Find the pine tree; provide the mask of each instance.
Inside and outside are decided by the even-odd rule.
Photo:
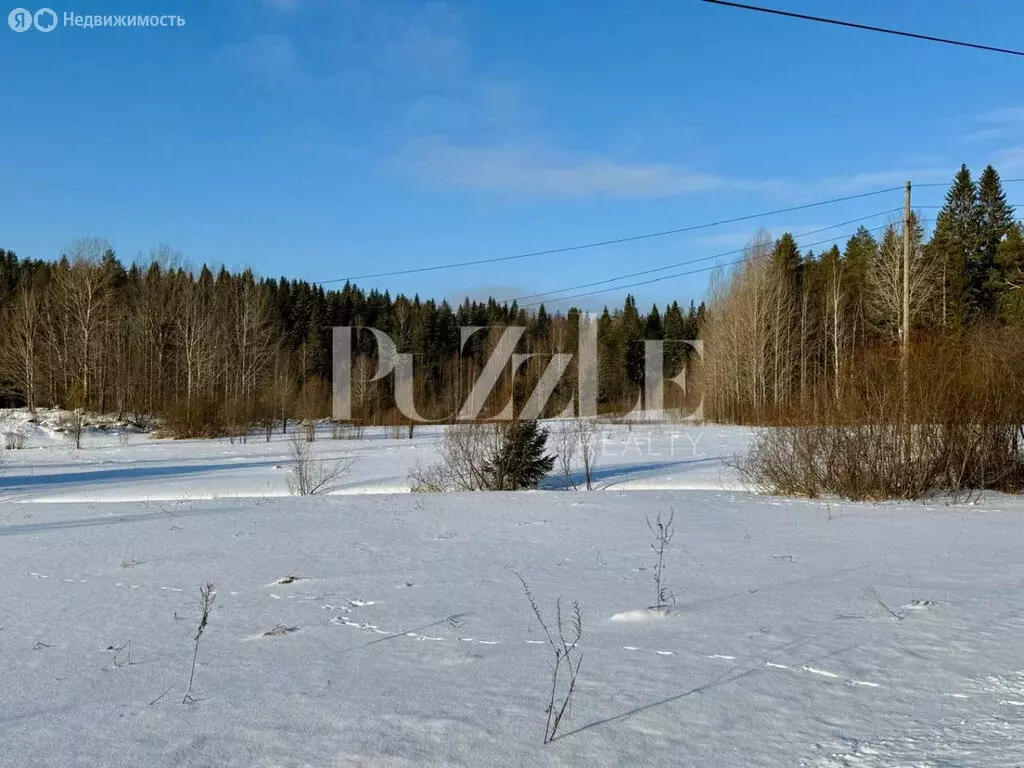
[[[502,443],[496,456],[484,466],[483,472],[489,490],[516,490],[536,488],[539,483],[551,470],[557,457],[544,455],[548,434],[546,429],[540,428],[536,420],[512,421],[501,426]]]

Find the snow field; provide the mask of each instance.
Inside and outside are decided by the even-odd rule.
[[[994,495],[973,506],[867,505],[760,497],[743,492],[723,461],[748,439],[745,430],[708,426],[700,439],[703,453],[671,455],[667,426],[644,454],[632,451],[628,430],[615,432],[599,466],[601,491],[431,495],[386,492],[405,483],[403,467],[431,458],[436,431],[409,440],[317,441],[318,449],[354,452],[359,461],[338,495],[301,498],[283,496],[286,443],[170,442],[134,434],[125,448],[115,436],[89,435],[83,451],[70,452],[57,439],[33,433],[25,450],[4,452],[0,486],[0,766],[692,765],[709,766],[1020,766],[1024,747],[1024,503]],[[583,664],[572,708],[553,744],[542,747],[549,653],[513,571],[521,572],[549,617],[556,597],[580,602],[584,615]],[[674,509],[676,534],[666,560],[666,583],[678,598],[668,613],[653,613],[653,554],[644,517]],[[215,608],[200,644],[192,704],[184,704],[198,615],[198,587],[209,580],[218,588]]]

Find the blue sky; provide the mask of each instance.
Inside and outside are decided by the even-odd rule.
[[[194,264],[208,262],[315,280],[501,256],[684,226],[902,184],[948,181],[962,161],[976,170],[992,161],[1005,177],[1024,176],[1023,59],[741,12],[690,0],[641,3],[577,2],[404,3],[364,0],[171,0],[147,3],[145,13],[180,13],[187,26],[168,29],[68,29],[18,34],[0,26],[0,245],[27,257],[54,258],[78,236],[106,236],[126,262],[165,242]],[[761,223],[773,233],[804,232],[902,205],[897,193],[671,237],[487,266],[359,282],[423,296],[521,296],[740,248]],[[1021,46],[1024,4],[1013,0],[829,0],[773,0],[766,5],[888,26],[1010,47]],[[634,289],[642,304],[702,297],[708,280],[705,272]],[[59,13],[140,14],[139,4],[79,1],[73,6],[53,6]],[[937,205],[944,188],[915,192],[915,204]],[[621,291],[577,302],[587,307],[621,301]],[[1024,204],[1024,183],[1008,186],[1010,202]],[[852,232],[852,224],[803,241]]]

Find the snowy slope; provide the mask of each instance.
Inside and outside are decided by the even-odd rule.
[[[344,766],[481,765],[848,766],[1014,766],[1024,760],[1024,503],[994,495],[973,506],[865,505],[767,499],[739,491],[720,459],[744,443],[747,432],[716,427],[704,430],[704,456],[656,455],[604,457],[603,491],[433,495],[382,492],[405,483],[405,468],[433,451],[429,433],[410,441],[366,440],[343,447],[360,455],[349,489],[378,492],[298,499],[284,496],[284,443],[159,442],[140,435],[126,448],[97,436],[79,453],[36,435],[24,451],[4,452],[0,493],[0,766]],[[548,614],[557,595],[582,604],[584,660],[575,702],[554,744],[541,746],[549,670],[542,636],[513,572],[522,572]],[[674,509],[677,532],[667,558],[667,581],[677,600],[667,617],[651,617],[653,556],[645,516]],[[199,651],[192,703],[184,704],[196,628],[199,585],[213,581],[219,594]]]

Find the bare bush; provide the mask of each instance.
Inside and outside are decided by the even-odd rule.
[[[645,517],[647,525],[654,538],[651,544],[651,549],[655,552],[656,558],[654,573],[654,582],[656,589],[656,603],[650,607],[656,610],[664,610],[668,608],[670,603],[675,602],[675,597],[664,583],[665,567],[665,556],[674,535],[673,525],[674,519],[674,511],[670,510],[668,517],[664,518],[660,511],[653,523],[649,517]]]
[[[830,493],[854,500],[917,499],[944,494],[957,502],[985,489],[1019,490],[1024,464],[1020,451],[1020,427],[974,424],[938,424],[914,425],[909,433],[899,424],[769,427],[760,432],[739,467],[745,477],[758,491],[816,498]]]
[[[577,467],[581,468],[586,489],[591,491],[593,474],[599,449],[601,433],[598,423],[594,419],[578,418],[560,422],[553,432],[553,444],[560,472],[564,478],[567,487],[578,488],[575,473]]]
[[[208,624],[209,617],[214,605],[216,594],[214,584],[209,582],[200,588],[200,618],[196,634],[194,638],[194,652],[187,693],[181,703],[189,703],[194,701],[191,695],[192,690],[200,640]]]
[[[500,442],[500,433],[497,423],[461,423],[448,426],[444,431],[439,450],[442,462],[434,465],[414,467],[410,474],[411,485],[415,492],[438,492],[451,490],[476,491],[488,489],[485,467],[488,457],[497,454]]]
[[[82,445],[82,439],[86,426],[86,421],[84,413],[80,408],[73,411],[63,412],[56,421],[56,427],[61,433],[65,440],[72,444],[77,449],[81,449]]]
[[[579,455],[584,474],[584,478],[586,490],[592,490],[592,478],[600,447],[601,433],[598,423],[594,420],[580,418],[574,424],[576,430]]]
[[[881,608],[885,611],[887,615],[895,621],[899,621],[905,617],[906,613],[906,608],[901,608],[898,610],[894,610],[874,587],[867,587],[865,590],[865,596],[872,600]]]
[[[318,459],[312,443],[303,435],[293,434],[289,444],[289,454],[294,464],[287,482],[290,494],[302,496],[313,495],[329,491],[343,477],[348,474],[354,462],[354,458],[346,456],[336,460],[326,460]]]
[[[1024,398],[1020,386],[1024,373],[1019,352],[1008,343],[1000,346],[962,343],[941,344],[915,349],[910,368],[909,397],[904,398],[897,361],[883,359],[864,362],[860,379],[851,383],[839,406],[824,413],[816,422],[763,428],[757,435],[747,455],[738,463],[742,474],[753,487],[766,492],[813,497],[832,494],[855,500],[915,499],[944,494],[958,502],[982,490],[1021,491],[1024,487]]]
[[[160,426],[153,436],[159,438],[182,439],[194,438],[215,438],[229,436],[231,430],[225,420],[225,415],[217,400],[213,398],[200,398],[196,397],[185,403],[170,406],[167,410]]]
[[[555,603],[555,625],[553,631],[547,624],[533,594],[523,576],[516,571],[516,576],[520,582],[533,613],[545,634],[552,655],[551,668],[551,686],[545,711],[546,717],[543,743],[547,744],[554,740],[559,726],[571,703],[583,656],[578,646],[583,630],[582,612],[578,602],[572,602],[572,615],[568,628],[563,619],[560,596]]]
[[[20,450],[24,448],[25,444],[25,435],[20,429],[12,429],[3,433],[3,445],[6,450]]]
[[[574,478],[574,471],[578,454],[580,449],[579,434],[574,420],[560,422],[555,428],[552,435],[553,439],[553,444],[560,473],[564,479],[566,486],[575,489],[579,487]]]
[[[441,463],[429,466],[418,465],[409,472],[412,489],[417,492],[468,491],[502,491],[536,487],[538,480],[554,466],[555,457],[542,455],[548,434],[532,421],[508,421],[510,422],[462,423],[446,427],[440,446]]]
[[[339,421],[331,420],[331,435],[333,440],[358,439],[362,438],[364,430],[362,423],[355,421]]]

